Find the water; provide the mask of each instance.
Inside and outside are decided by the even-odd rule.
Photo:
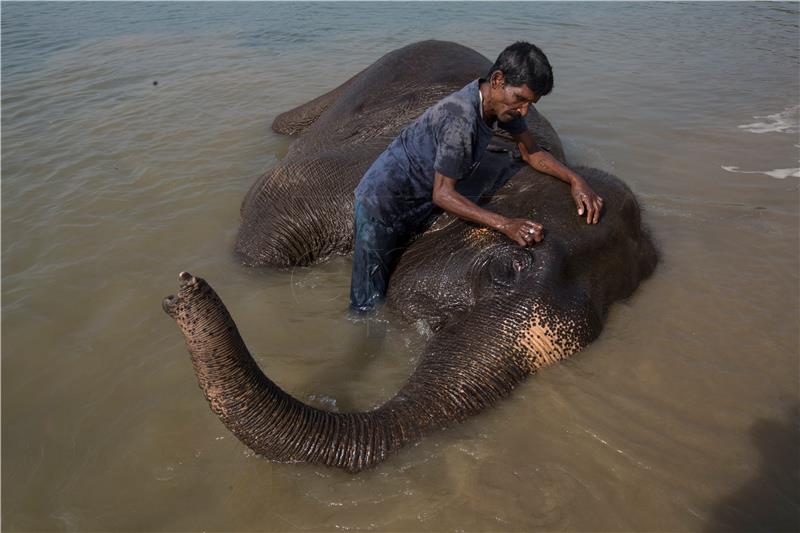
[[[2,3],[2,521],[5,531],[383,530],[410,531],[648,530],[798,529],[798,322],[798,104],[798,5],[789,3],[547,4]],[[601,167],[625,179],[640,197],[663,259],[654,276],[628,301],[614,306],[602,337],[580,355],[529,380],[498,408],[423,441],[374,470],[356,476],[309,466],[272,464],[247,452],[212,415],[198,390],[180,334],[159,306],[183,269],[206,277],[222,295],[263,367],[282,386],[313,404],[341,410],[370,407],[391,396],[408,374],[427,336],[412,325],[389,323],[384,337],[346,319],[349,260],[341,257],[317,268],[278,272],[242,268],[232,255],[240,201],[255,178],[282,157],[291,141],[268,128],[275,115],[331,89],[393,48],[430,37],[461,42],[492,58],[513,39],[526,39],[541,45],[555,66],[556,89],[538,105],[562,136],[571,161]]]

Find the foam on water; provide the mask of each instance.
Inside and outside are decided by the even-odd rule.
[[[800,129],[800,105],[788,107],[779,113],[752,117],[758,119],[766,119],[763,121],[740,125],[737,127],[747,132],[759,134],[768,133],[785,133],[796,134]],[[771,170],[740,170],[738,166],[731,166],[721,165],[722,169],[729,172],[749,174],[764,174],[777,179],[784,179],[788,177],[800,177],[800,168],[779,168]],[[799,144],[794,146],[800,148]]]
[[[751,171],[741,170],[735,166],[723,166],[720,167],[729,172],[749,174],[765,174],[774,178],[780,179],[784,179],[788,177],[800,177],[800,168],[789,168],[769,170],[762,171],[758,170]]]
[[[775,132],[784,133],[797,133],[800,129],[800,105],[789,107],[779,113],[761,116],[752,116],[756,119],[765,119],[765,120],[748,124],[740,125],[737,128],[753,133],[771,133]]]

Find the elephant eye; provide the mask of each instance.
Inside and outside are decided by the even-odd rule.
[[[477,294],[489,289],[511,288],[516,285],[523,273],[531,268],[533,264],[533,256],[531,252],[517,247],[508,247],[501,250],[496,250],[482,261],[476,276],[474,288]]]

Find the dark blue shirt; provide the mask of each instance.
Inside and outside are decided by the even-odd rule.
[[[469,177],[479,165],[494,132],[481,117],[479,89],[480,80],[475,80],[460,90],[442,99],[405,128],[369,168],[355,190],[356,199],[370,216],[390,225],[403,225],[427,220],[438,208],[431,202],[435,171],[459,182]],[[499,127],[513,134],[521,133],[527,129],[525,119],[520,117],[508,123],[497,122]]]

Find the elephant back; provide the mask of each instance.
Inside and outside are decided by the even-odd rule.
[[[241,208],[241,223],[234,249],[246,265],[286,267],[319,263],[334,255],[343,255],[352,252],[354,190],[366,170],[402,129],[435,103],[475,79],[487,73],[492,63],[479,53],[456,43],[425,40],[391,52],[329,93],[278,117],[273,125],[276,130],[292,133],[302,132],[283,160],[257,180],[246,195]],[[542,145],[563,162],[564,155],[560,140],[548,121],[532,107],[527,119],[529,127]],[[491,192],[508,180],[507,168],[489,178],[481,193]],[[504,144],[508,155],[515,149],[509,138],[496,137],[495,144]]]
[[[286,132],[303,132],[282,161],[258,179],[247,194],[241,207],[241,223],[236,242],[236,251],[244,263],[253,266],[267,265],[285,267],[318,263],[335,254],[348,254],[352,249],[353,191],[368,167],[404,127],[434,103],[482,74],[489,66],[488,60],[473,50],[454,43],[435,41],[424,41],[393,51],[328,94],[278,117],[273,127]]]

